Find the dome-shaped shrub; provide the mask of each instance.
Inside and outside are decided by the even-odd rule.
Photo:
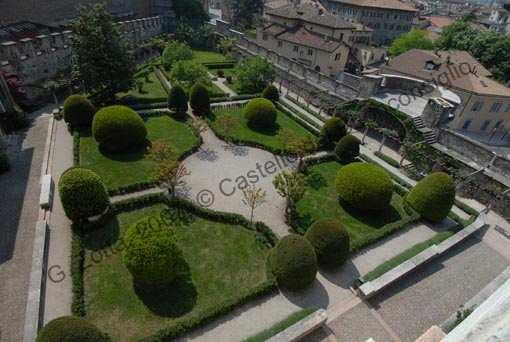
[[[321,130],[319,139],[319,143],[321,147],[328,149],[333,149],[338,141],[347,134],[346,126],[342,119],[338,117],[333,117],[326,121]]]
[[[349,255],[350,239],[347,232],[338,221],[330,219],[323,219],[315,222],[307,231],[305,235],[306,239],[311,243],[315,250],[319,264],[326,266],[338,266],[344,263]]]
[[[276,278],[279,286],[292,290],[304,289],[312,284],[315,278],[317,271],[317,258],[314,250],[310,242],[303,237],[295,234],[291,234],[282,238],[270,253],[269,267]]]
[[[346,202],[355,208],[366,211],[375,211],[387,208],[392,198],[393,186],[390,176],[381,168],[372,164],[366,163],[355,162],[341,168],[338,173],[336,179],[336,188],[340,199]]]
[[[92,324],[83,318],[71,316],[64,316],[55,319],[46,324],[39,332],[36,341],[37,342],[103,342],[110,341],[109,337]]]
[[[277,88],[274,85],[270,84],[264,90],[262,94],[262,97],[267,99],[274,103],[276,103],[279,99],[279,92]]]
[[[358,138],[351,134],[348,134],[340,139],[337,144],[335,148],[335,153],[340,160],[345,163],[352,162],[355,158],[359,156],[359,153],[361,141]]]
[[[103,213],[109,205],[109,197],[106,188],[101,179],[97,174],[90,170],[76,167],[64,171],[59,181],[58,187],[61,200],[66,216],[73,221],[80,221]]]
[[[200,83],[195,83],[190,90],[190,105],[194,113],[198,115],[205,115],[210,113],[210,100],[209,93],[207,89],[204,85]]]
[[[185,265],[181,252],[177,245],[173,231],[168,227],[154,227],[149,220],[152,217],[148,217],[138,222],[129,228],[124,237],[125,248],[122,257],[125,265],[132,275],[136,283],[153,287],[169,284],[184,273]]]
[[[430,174],[415,185],[411,190],[406,197],[407,202],[424,218],[435,223],[441,222],[449,213],[455,201],[455,187],[453,179],[445,173],[438,172]]]
[[[188,109],[188,97],[186,93],[182,87],[178,85],[172,87],[168,97],[168,108],[171,110],[175,111],[177,113],[182,113],[187,111]]]
[[[98,111],[94,117],[92,127],[92,131],[94,138],[105,150],[113,152],[124,151],[134,147],[140,146],[144,144],[146,139],[147,131],[143,121],[139,115],[129,107],[116,105],[102,108]]]
[[[251,100],[247,105],[244,111],[244,115],[246,119],[249,126],[255,129],[260,130],[269,130],[275,127],[276,120],[277,116],[277,111],[273,103],[267,99],[263,98],[256,98]]]
[[[96,109],[93,105],[85,96],[79,95],[71,95],[65,100],[63,108],[63,116],[66,123],[73,127],[89,127],[92,123],[95,112],[96,114]]]

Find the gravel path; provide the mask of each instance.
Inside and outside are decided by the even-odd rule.
[[[35,226],[38,218],[41,169],[48,128],[49,116],[39,115],[44,111],[39,111],[33,114],[34,118],[29,128],[19,133],[18,138],[13,140],[13,144],[8,150],[12,170],[0,176],[0,187],[2,196],[0,208],[0,304],[1,311],[0,318],[0,341],[21,341],[23,337],[23,329],[29,278],[31,268],[34,233]]]

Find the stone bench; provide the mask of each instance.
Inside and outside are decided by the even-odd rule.
[[[418,267],[437,256],[443,253],[467,238],[480,229],[485,225],[485,214],[480,214],[473,223],[437,245],[433,245],[423,251],[415,256],[397,266],[373,280],[362,284],[358,289],[358,293],[365,298],[369,298],[406,275],[413,271]]]
[[[320,309],[306,317],[284,330],[267,340],[267,342],[289,342],[296,341],[302,338],[321,326],[327,321],[327,315],[325,310]]]
[[[53,183],[51,175],[48,174],[41,177],[41,187],[40,198],[39,203],[41,208],[46,209],[50,207],[51,200],[53,188]]]

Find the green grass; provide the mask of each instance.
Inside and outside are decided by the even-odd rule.
[[[212,51],[200,50],[193,50],[193,59],[203,64],[204,63],[215,63],[228,62],[229,60],[223,55],[217,52]]]
[[[146,82],[145,77],[139,76],[134,79],[137,81],[142,81],[143,83],[142,92],[140,93],[136,85],[129,92],[120,94],[118,96],[121,101],[130,102],[163,102],[167,100],[167,94],[154,72],[151,72],[148,76],[149,82]]]
[[[234,78],[235,78],[235,69],[233,68],[229,68],[227,69],[221,69],[211,70],[211,73],[212,71],[214,75],[218,76],[218,72],[219,70],[223,70],[224,74],[224,77],[230,76]],[[226,85],[229,86],[229,84]]]
[[[277,124],[275,129],[267,132],[259,132],[253,130],[247,126],[247,122],[243,114],[244,108],[230,108],[226,109],[220,109],[214,112],[214,115],[208,118],[209,121],[213,130],[221,135],[221,128],[216,123],[217,119],[222,116],[229,116],[234,118],[237,122],[237,126],[230,135],[235,141],[256,143],[275,151],[279,151],[284,150],[284,146],[279,138],[278,133],[285,128],[290,129],[300,136],[313,136],[307,130],[282,112],[278,111],[277,118]]]
[[[453,230],[448,230],[438,233],[430,239],[415,245],[394,257],[384,262],[371,271],[366,274],[363,278],[367,282],[375,279],[399,265],[404,262],[412,258],[431,246],[440,243],[453,235],[457,232],[457,229],[451,229]]]
[[[262,342],[267,340],[272,337],[306,317],[308,316],[318,309],[311,307],[310,308],[306,308],[298,311],[290,315],[285,319],[279,322],[257,334],[244,340],[243,342]]]
[[[348,231],[351,241],[351,250],[355,251],[388,235],[417,219],[418,215],[407,206],[401,196],[394,192],[389,208],[381,213],[375,214],[364,213],[350,207],[345,203],[340,203],[338,197],[335,186],[336,175],[342,166],[339,162],[332,161],[314,165],[308,168],[306,180],[306,191],[304,197],[297,204],[296,227],[299,233],[304,233],[312,223],[319,219],[332,218],[338,219]]]
[[[221,307],[241,298],[258,286],[268,281],[265,266],[265,261],[268,249],[258,237],[256,233],[243,227],[214,222],[189,214],[173,227],[179,246],[188,265],[190,273],[188,279],[173,284],[171,289],[162,292],[134,289],[132,277],[123,264],[120,250],[122,237],[128,227],[143,217],[157,214],[167,207],[163,205],[157,205],[143,209],[121,214],[111,220],[103,227],[84,236],[83,243],[85,249],[84,278],[85,303],[87,310],[86,318],[110,335],[114,341],[136,341],[155,334],[161,329],[173,327],[181,323],[196,320],[202,315],[206,315],[212,308]]]
[[[142,147],[132,151],[119,153],[105,154],[101,152],[97,143],[89,132],[82,132],[80,142],[80,165],[96,172],[103,180],[109,189],[125,186],[136,183],[152,181],[157,164],[148,157],[148,151],[146,147]],[[188,125],[183,122],[175,120],[167,116],[149,117],[145,122],[148,133],[148,138],[151,142],[162,140],[172,145],[176,150],[176,159],[198,144],[199,140]]]

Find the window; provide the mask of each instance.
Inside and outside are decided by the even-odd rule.
[[[282,41],[278,41],[277,45],[278,47],[282,47],[283,44]]]
[[[490,109],[490,112],[499,112],[500,108],[501,110],[502,104],[503,103],[497,102],[493,104]]]
[[[311,56],[313,55],[313,49],[309,48],[308,51],[308,55]]]
[[[462,129],[467,130],[470,125],[472,122],[472,120],[466,120],[463,125],[462,128]]]
[[[293,48],[294,53],[295,52],[298,52],[299,50],[299,48],[296,44]]]
[[[481,110],[483,106],[483,102],[482,101],[478,101],[476,102],[475,102],[471,109],[471,111],[475,111],[473,112],[479,111]]]
[[[491,121],[492,120],[487,120],[482,124],[481,129],[482,131],[486,131],[486,130],[489,125]]]
[[[334,61],[335,60],[336,61],[340,60],[341,56],[341,55],[342,54],[338,53],[336,54],[335,55]]]
[[[268,37],[266,33],[264,33],[262,38],[265,42],[268,38]]]

